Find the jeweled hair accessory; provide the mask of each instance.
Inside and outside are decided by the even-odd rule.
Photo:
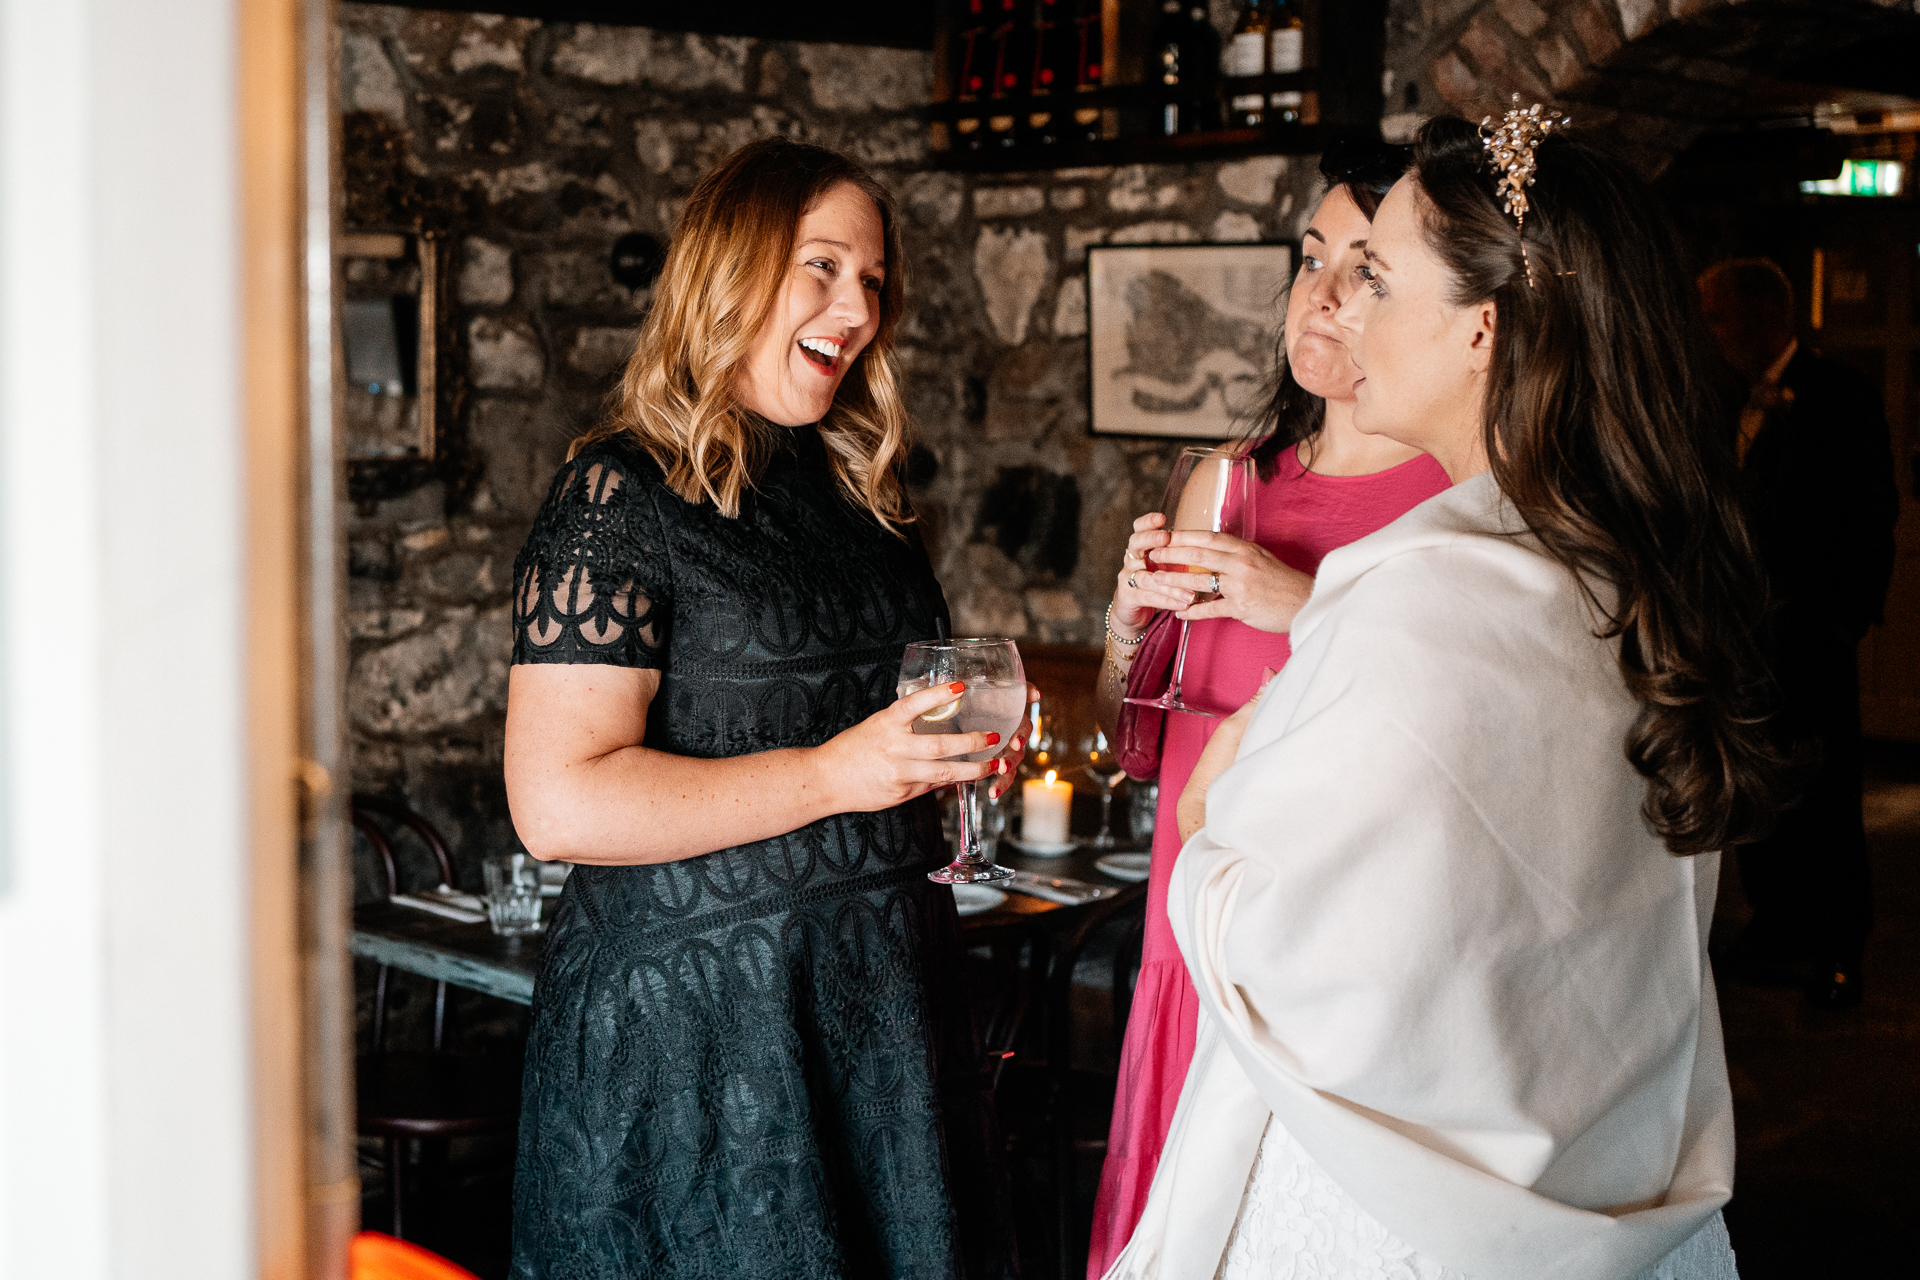
[[[1566,128],[1572,121],[1557,110],[1545,109],[1538,103],[1524,110],[1520,105],[1521,97],[1517,92],[1512,98],[1514,106],[1506,112],[1501,126],[1490,135],[1487,131],[1493,117],[1485,117],[1478,129],[1488,153],[1488,163],[1496,179],[1496,195],[1503,200],[1503,211],[1513,216],[1519,233],[1529,286],[1534,288],[1534,279],[1524,237],[1524,221],[1529,205],[1528,188],[1533,185],[1536,166],[1535,149],[1553,130]]]

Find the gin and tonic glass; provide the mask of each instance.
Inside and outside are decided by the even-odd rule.
[[[959,699],[915,720],[913,730],[920,734],[998,733],[1002,745],[956,757],[975,764],[995,758],[1018,727],[1026,707],[1026,682],[1020,656],[1013,640],[1001,638],[966,638],[912,643],[906,647],[896,691],[902,697],[943,683],[964,682],[966,689]],[[945,884],[989,882],[1009,878],[1013,871],[995,864],[981,845],[982,813],[978,782],[958,783],[959,847],[954,861],[929,875],[929,879]]]

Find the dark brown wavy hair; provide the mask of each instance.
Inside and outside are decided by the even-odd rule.
[[[1619,639],[1619,665],[1641,709],[1626,740],[1626,756],[1650,784],[1642,815],[1676,855],[1719,849],[1763,836],[1782,792],[1783,763],[1763,731],[1769,691],[1758,639],[1766,593],[1738,502],[1737,463],[1725,424],[1732,410],[1717,389],[1710,342],[1673,227],[1650,192],[1625,165],[1577,137],[1557,133],[1540,144],[1525,226],[1526,258],[1513,218],[1503,212],[1478,132],[1464,120],[1430,120],[1416,140],[1412,174],[1421,194],[1426,241],[1451,271],[1455,306],[1495,302],[1497,321],[1482,422],[1495,480],[1547,552],[1575,573],[1604,623],[1598,635]]]
[[[1261,407],[1249,421],[1245,436],[1252,444],[1248,454],[1262,480],[1273,477],[1281,451],[1317,437],[1325,421],[1325,400],[1300,386],[1289,370],[1283,329],[1276,339],[1276,360],[1262,394]],[[1366,139],[1339,139],[1329,145],[1320,160],[1320,172],[1326,184],[1323,194],[1342,187],[1370,222],[1384,197],[1410,165],[1410,148]]]

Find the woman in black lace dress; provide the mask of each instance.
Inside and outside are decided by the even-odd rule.
[[[730,156],[692,193],[610,420],[583,440],[557,478],[515,567],[515,634],[505,771],[517,831],[535,856],[577,862],[551,925],[534,1001],[515,1187],[514,1280],[895,1277],[991,1279],[1015,1274],[994,1132],[957,967],[952,895],[925,876],[945,861],[931,788],[965,778],[1010,780],[1017,747],[985,765],[936,758],[995,746],[988,735],[914,736],[911,720],[958,697],[956,685],[893,699],[904,644],[936,636],[946,609],[897,480],[905,420],[889,351],[902,300],[899,236],[888,194],[849,161],[816,147],[768,139]]]

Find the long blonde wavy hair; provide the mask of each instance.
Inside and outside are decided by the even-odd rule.
[[[826,148],[775,137],[742,146],[701,179],[688,201],[634,351],[602,422],[574,442],[569,457],[591,444],[629,431],[665,472],[667,486],[687,502],[711,501],[725,516],[738,517],[743,492],[754,485],[781,431],[738,402],[736,376],[785,287],[799,219],[829,189],[848,182],[872,199],[881,218],[886,256],[877,333],[846,373],[828,415],[817,425],[835,474],[847,497],[896,534],[909,519],[898,471],[907,448],[907,417],[891,347],[904,299],[904,265],[896,210],[891,195],[856,163]]]

